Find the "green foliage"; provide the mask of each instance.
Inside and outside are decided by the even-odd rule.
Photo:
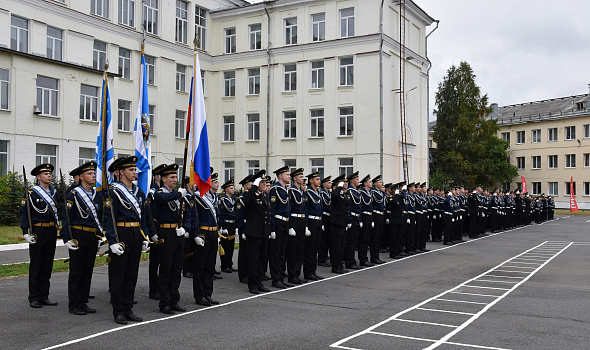
[[[10,172],[5,176],[0,178],[0,225],[13,225],[18,224],[20,220],[19,209],[24,193],[24,188],[21,175],[15,172]]]
[[[433,138],[437,145],[437,169],[433,177],[437,181],[443,181],[442,186],[454,183],[468,186],[479,184],[486,186],[491,186],[499,182],[509,182],[518,175],[516,167],[509,163],[507,151],[509,144],[496,136],[499,129],[496,120],[487,120],[483,118],[491,112],[487,95],[481,96],[480,88],[475,84],[475,75],[469,64],[465,62],[461,62],[458,67],[451,66],[443,80],[439,85],[435,97],[437,121],[434,130]]]

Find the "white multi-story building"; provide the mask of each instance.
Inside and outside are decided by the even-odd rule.
[[[192,66],[193,38],[198,34],[201,81],[204,86],[211,162],[223,181],[233,177],[238,179],[260,168],[274,169],[284,165],[333,175],[357,170],[374,175],[383,172],[386,181],[397,181],[402,176],[400,102],[398,91],[400,84],[400,6],[398,1],[367,0],[279,0],[256,4],[233,0],[62,0],[13,0],[0,7],[0,173],[20,168],[23,163],[28,169],[41,162],[49,162],[68,170],[93,157],[97,133],[103,66],[107,61],[113,120],[116,126],[114,145],[118,156],[133,154],[134,143],[132,134],[139,93],[140,50],[144,36],[148,76],[153,155],[155,164],[182,162]],[[429,61],[426,56],[426,28],[435,21],[413,2],[406,0],[405,24],[405,97],[407,112],[406,139],[410,180],[426,182],[428,165],[427,94]]]

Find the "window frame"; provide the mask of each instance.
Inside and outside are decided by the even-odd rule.
[[[325,41],[325,12],[321,12],[323,13],[319,13],[311,14],[311,22],[312,26],[311,35],[311,42],[318,42]],[[317,16],[322,16],[323,18],[319,20],[315,18]],[[317,36],[316,34],[317,31]]]
[[[256,142],[260,141],[260,114],[258,113],[248,113],[247,116],[246,140],[246,141],[251,142]],[[253,119],[254,117],[258,118],[254,121]]]
[[[548,155],[548,169],[558,169],[558,155]]]
[[[295,140],[297,135],[297,118],[296,111],[291,110],[289,111],[283,111],[283,135],[282,140]]]
[[[338,117],[339,125],[338,137],[354,137],[354,109],[353,105],[348,107],[340,107],[338,110]],[[342,113],[349,108],[353,113]],[[343,118],[345,122],[344,127],[345,132],[343,135],[343,126],[342,122]],[[349,125],[352,125],[350,129],[348,129]],[[351,121],[348,120],[350,117]]]
[[[46,163],[52,164],[53,165],[55,169],[57,169],[59,149],[58,145],[38,143],[36,143],[35,159],[35,164],[38,165]],[[54,150],[54,154],[44,154],[40,153],[39,148],[39,146],[48,146]]]
[[[133,28],[135,27],[135,0],[118,0],[118,23],[125,26]],[[127,12],[125,12],[123,8],[126,3],[127,7]]]
[[[285,46],[297,45],[298,41],[297,28],[298,24],[297,17],[292,17],[284,19],[283,25],[284,23],[284,28]],[[293,23],[289,24],[289,21],[291,21],[294,20],[294,25]]]
[[[297,89],[297,66],[296,62],[291,64],[283,64],[283,92],[295,92]]]
[[[516,144],[519,145],[524,144],[526,141],[526,135],[524,130],[520,131],[516,131],[517,139]]]
[[[584,135],[584,139],[586,139],[590,138],[590,124],[585,124],[584,126],[583,124]]]
[[[261,69],[259,68],[249,68],[248,71],[248,88],[247,95],[251,96],[260,95],[260,90],[261,86],[260,85]],[[256,73],[254,72],[258,71],[258,75],[253,75],[250,73]]]
[[[10,49],[20,52],[28,53],[30,44],[29,43],[29,27],[30,27],[29,23],[29,19],[11,14],[10,37]],[[26,28],[25,28],[13,23],[13,19],[18,19],[24,21],[24,24],[26,24]],[[24,49],[21,47],[22,41],[22,36],[24,36]],[[13,40],[16,43],[13,46]],[[13,37],[13,35],[14,34],[17,36]]]
[[[223,86],[224,91],[223,92],[223,97],[235,97],[236,84],[235,71],[233,70],[231,71],[224,71],[223,74],[224,83]]]
[[[501,135],[503,141],[511,142],[510,141],[510,132],[502,132]]]
[[[553,196],[557,196],[559,195],[558,182],[548,182],[548,190],[549,195]]]
[[[108,46],[106,42],[103,42],[98,40],[94,40],[93,43],[93,69],[99,70],[103,70],[106,63]],[[101,50],[96,48],[97,43],[100,44],[104,44],[104,51]],[[102,66],[101,64],[102,61]]]
[[[565,168],[568,169],[575,169],[576,167],[576,154],[565,154]]]
[[[246,166],[248,174],[248,175],[252,175],[256,173],[260,170],[260,161],[258,160],[246,160]]]
[[[2,150],[2,147],[0,147],[0,176],[6,176],[8,172],[10,161],[10,141],[8,140],[4,140],[0,139],[0,145],[4,144],[5,146],[5,150]],[[5,162],[3,163],[1,158],[5,158]]]
[[[310,62],[311,79],[311,89],[318,90],[324,89],[325,83],[325,75],[324,71],[325,67],[325,63],[324,60],[317,60],[319,61],[314,61]],[[321,67],[314,67],[314,64],[318,64],[321,63]],[[314,88],[314,79],[315,81],[316,86]]]
[[[346,8],[339,11],[340,17],[339,15],[340,21],[340,38],[347,38],[355,36],[355,21],[354,7],[350,8]],[[352,10],[352,15],[347,15],[345,16],[343,12],[348,10]],[[352,29],[352,34],[349,33]],[[352,21],[352,26],[351,24]]]
[[[532,165],[531,169],[534,170],[540,170],[541,168],[541,156],[531,156]]]
[[[79,161],[79,166],[80,166],[90,161],[93,161],[94,159],[95,148],[83,147],[78,147],[79,151],[78,159]],[[92,156],[88,157],[83,157],[82,153],[83,149],[86,152],[88,152],[87,156],[90,155]]]
[[[59,79],[41,75],[37,75],[36,84],[36,105],[42,113],[38,114],[42,116],[55,117],[59,117],[59,109],[60,105],[59,100],[60,94],[59,96],[60,81]],[[56,84],[56,88],[53,88],[39,85],[39,78],[49,79],[54,80]],[[45,103],[46,101],[46,97],[49,97],[48,113],[45,113],[46,107]],[[53,102],[55,102],[55,114],[52,114],[53,106]],[[55,101],[52,100],[55,98]],[[49,94],[49,96],[45,95]]]
[[[10,69],[2,68],[0,66],[0,71],[6,71],[6,79],[0,77],[0,110],[6,111],[10,110],[11,84],[10,83],[11,73]]]
[[[94,15],[108,19],[109,19],[109,10],[110,10],[109,6],[110,0],[91,0],[91,8],[90,13]]]
[[[176,8],[175,25],[175,42],[183,44],[188,44],[188,27],[189,5],[187,2],[180,0],[176,0],[176,5],[175,10]],[[184,8],[181,6],[184,5]]]
[[[571,141],[576,140],[575,131],[575,126],[568,126],[564,127],[564,135],[565,141]]]
[[[157,36],[159,35],[159,0],[142,0],[143,7],[142,14],[143,12],[142,24],[142,28],[144,28],[147,33]],[[151,15],[151,23],[149,19]]]
[[[548,128],[548,142],[557,142],[558,140],[558,128]]]
[[[117,110],[117,114],[118,118],[117,123],[117,130],[120,132],[131,132],[131,112],[132,102],[128,100],[118,99]],[[122,107],[122,104],[128,104],[128,108]]]
[[[224,28],[224,54],[232,54],[237,52],[237,44],[236,40],[237,38],[237,34],[236,27],[232,27],[228,28]]]
[[[348,57],[343,57],[339,58],[339,87],[349,87],[354,86],[354,59],[353,55]],[[343,61],[348,59],[352,59],[352,63],[343,63]]]
[[[201,50],[206,51],[206,44],[207,22],[207,9],[201,7],[195,4],[195,32],[198,38],[199,42],[197,48]]]
[[[310,169],[310,173],[319,172],[320,172],[320,178],[324,178],[325,172],[325,159],[323,158],[311,158],[309,159]],[[321,165],[315,164],[314,166],[314,162],[319,162],[317,161],[321,161]]]
[[[63,30],[52,26],[47,26],[47,39],[46,56],[51,59],[61,61],[63,60]],[[54,36],[50,36],[50,30],[54,31],[59,32],[60,37]]]
[[[233,115],[222,116],[223,121],[222,142],[223,143],[234,143],[235,141],[235,116]]]
[[[531,143],[541,143],[541,129],[534,129],[532,130],[531,131]]]
[[[186,135],[186,129],[187,111],[180,110],[176,110],[175,113],[175,138],[178,139],[185,139]]]
[[[325,126],[325,112],[323,108],[319,109],[310,109],[310,138],[317,139],[323,139],[325,134],[324,128]],[[321,116],[320,114],[314,115],[314,112],[317,113],[321,112]]]
[[[175,83],[177,92],[181,92],[186,93],[186,76],[187,66],[177,63],[176,66],[176,81]]]
[[[590,168],[590,153],[584,153],[583,156],[583,167],[586,168]]]
[[[230,180],[235,178],[235,161],[223,161],[223,179],[224,183]]]
[[[99,114],[98,107],[98,97],[100,88],[95,86],[84,84],[80,84],[80,110],[79,121],[98,123]],[[87,94],[82,91],[83,87],[87,87],[92,88],[96,90],[96,95],[91,95]],[[90,110],[87,110],[87,103],[89,103]],[[90,114],[90,118],[86,115],[88,111]],[[94,118],[92,115],[93,110],[95,113]]]
[[[147,84],[152,86],[156,86],[156,64],[157,60],[155,56],[144,55],[146,65],[145,69],[146,67]]]
[[[261,38],[262,28],[262,24],[260,23],[254,23],[256,24],[251,24],[248,26],[249,34],[249,51],[254,51],[263,49],[262,48],[262,42]],[[260,27],[257,30],[252,28],[256,26]]]
[[[541,195],[542,191],[542,186],[541,182],[533,182],[531,183],[532,187],[532,195]]]
[[[517,170],[525,170],[526,168],[526,157],[522,156],[520,157],[516,157],[516,162]],[[522,166],[521,164],[522,162]]]
[[[348,176],[352,174],[354,169],[354,158],[350,157],[345,157],[341,158],[338,158],[338,174],[343,174],[346,176]],[[343,164],[343,161],[347,161],[350,160],[351,164]]]
[[[131,67],[131,50],[120,47],[119,50],[119,64],[118,71],[120,75],[120,78],[130,80],[132,80]],[[121,55],[125,53],[129,55],[128,57]]]

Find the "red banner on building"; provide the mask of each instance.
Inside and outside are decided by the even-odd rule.
[[[521,178],[522,183],[521,188],[521,192],[526,193],[524,192],[528,192],[527,190],[527,186],[525,178],[522,175]]]
[[[578,211],[580,211],[579,210],[575,197],[574,191],[573,176],[571,177],[570,186],[570,213],[572,213]]]

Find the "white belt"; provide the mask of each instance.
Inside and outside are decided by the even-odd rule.
[[[331,216],[331,213],[323,212],[324,217],[325,216],[329,216],[327,217]]]
[[[360,214],[359,214],[352,212],[350,214],[356,217],[360,217]]]
[[[283,221],[288,222],[289,220],[289,218],[288,217],[284,217],[280,215],[275,215],[275,218],[277,218]]]
[[[371,215],[372,215],[372,212],[364,211],[363,210],[362,214]]]
[[[423,214],[423,211],[416,211],[416,213],[421,214]]]
[[[383,212],[374,210],[373,213],[381,215],[383,215]]]
[[[235,220],[225,220],[226,223],[235,223]]]
[[[292,212],[291,217],[304,218],[305,218],[305,214],[299,214],[293,213]]]
[[[319,220],[321,220],[321,217],[319,216],[310,216],[312,215],[308,216],[308,219]]]

